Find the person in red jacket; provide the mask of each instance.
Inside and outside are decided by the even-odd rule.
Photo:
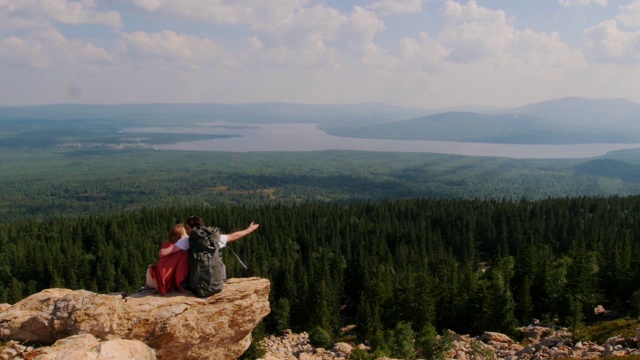
[[[164,242],[159,253],[159,259],[157,263],[148,267],[146,278],[146,286],[157,289],[163,295],[175,290],[184,291],[181,284],[187,278],[189,270],[188,237],[187,232],[183,224],[177,224],[169,231],[169,240]]]

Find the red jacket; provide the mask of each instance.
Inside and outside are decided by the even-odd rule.
[[[176,289],[183,291],[181,284],[187,277],[189,270],[189,256],[188,251],[179,248],[169,241],[165,241],[162,246],[162,250],[171,246],[173,247],[168,255],[160,256],[157,264],[152,265],[150,271],[151,276],[157,283],[157,290],[163,295]]]

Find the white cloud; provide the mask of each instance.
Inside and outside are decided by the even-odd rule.
[[[515,20],[508,17],[504,11],[490,9],[480,6],[474,0],[463,4],[448,0],[442,8],[443,27],[434,37],[420,34],[421,42],[406,40],[402,41],[405,57],[409,54],[418,54],[430,64],[442,67],[445,62],[451,64],[468,64],[490,62],[498,66],[530,67],[538,69],[549,67],[575,68],[584,66],[584,60],[578,52],[569,48],[561,39],[557,32],[548,33],[535,31],[530,29],[519,29],[514,26]],[[423,50],[408,50],[417,46],[422,43]]]
[[[344,55],[372,58],[376,56],[376,48],[373,43],[374,36],[384,29],[384,23],[375,13],[356,6],[349,12],[342,12],[337,9],[321,4],[309,5],[309,0],[277,0],[268,2],[247,0],[187,0],[178,2],[166,0],[133,0],[136,5],[148,11],[202,21],[211,21],[221,24],[242,24],[258,32],[251,37],[250,58],[243,61],[255,63],[259,59],[279,67],[289,64],[293,66],[310,68],[319,67],[339,68]]]
[[[354,7],[353,12],[348,15],[345,33],[340,35],[349,38],[352,43],[356,43],[367,44],[373,41],[374,36],[385,29],[385,25],[383,21],[377,17],[374,13],[366,10],[360,7]]]
[[[348,102],[375,101],[424,107],[477,103],[500,105],[522,104],[528,101],[569,95],[596,96],[605,91],[620,96],[635,90],[640,71],[640,0],[626,0],[616,17],[598,9],[589,10],[589,21],[607,20],[584,31],[584,47],[572,47],[562,40],[573,41],[567,34],[579,33],[580,21],[558,25],[558,19],[579,19],[570,9],[563,9],[557,20],[551,13],[549,22],[528,23],[529,7],[513,4],[508,11],[482,5],[483,1],[453,0],[432,1],[412,0],[373,0],[350,2],[369,5],[332,7],[323,0],[132,0],[134,6],[118,6],[129,21],[126,25],[127,32],[121,32],[122,21],[112,1],[50,0],[0,0],[0,77],[4,79],[26,79],[19,95],[12,88],[0,94],[4,102],[33,101],[29,87],[38,87],[41,98],[64,102],[70,92],[82,94],[82,101],[105,102],[211,101],[222,102],[287,101],[310,102]],[[558,0],[563,6],[614,5],[604,0]],[[84,26],[82,35],[72,27],[60,25],[91,24],[113,28],[96,33],[96,26]],[[62,89],[63,100],[46,93],[53,88]],[[544,11],[550,7],[541,5],[535,10]]]
[[[406,37],[400,40],[400,47],[394,70],[397,78],[406,76],[404,83],[406,88],[402,95],[411,104],[423,99],[442,104],[449,104],[452,99],[468,103],[481,103],[499,105],[512,103],[518,99],[528,99],[534,96],[550,97],[549,85],[554,89],[563,89],[562,84],[572,82],[571,77],[580,78],[580,72],[587,70],[587,65],[581,53],[571,48],[563,42],[557,32],[546,33],[527,29],[518,29],[515,25],[515,19],[511,19],[504,11],[485,8],[472,1],[463,4],[453,1],[447,1],[442,8],[442,27],[431,35],[423,31],[415,38]]]
[[[171,0],[133,0],[134,5],[151,12],[158,12],[173,16],[179,16],[185,18],[206,21],[213,21],[220,24],[246,24],[254,28],[265,28],[278,27],[281,23],[285,22],[296,12],[304,8],[309,0],[272,0],[266,1],[244,0],[183,0],[179,1]]]
[[[0,38],[0,63],[6,62],[13,63],[18,62],[21,66],[28,65],[38,68],[73,67],[81,65],[102,65],[111,63],[115,60],[105,49],[95,46],[93,43],[81,40],[70,40],[66,38],[56,29],[50,28],[38,33],[31,34],[24,37],[13,37]]]
[[[640,64],[640,0],[635,0],[625,6],[619,8],[619,14],[611,19],[605,20],[594,26],[583,31],[585,44],[584,49],[585,56],[589,59],[597,63],[602,63],[624,65],[628,66]]]
[[[426,33],[423,32],[419,34],[418,39],[410,38],[404,38],[399,41],[400,48],[400,52],[399,56],[403,59],[402,65],[406,70],[419,72],[426,71],[430,72],[435,69],[444,67],[446,64],[445,58],[450,54],[451,50],[444,47],[438,41],[433,39]]]
[[[57,24],[75,25],[84,24],[93,24],[110,26],[116,28],[121,25],[120,15],[114,11],[101,12],[96,10],[95,0],[76,1],[58,0],[0,0],[0,63],[12,63],[19,62],[19,66],[30,66],[36,68],[71,68],[82,65],[110,64],[115,59],[104,49],[95,45],[92,41],[68,39],[56,28]],[[6,33],[5,38],[1,36]]]
[[[597,62],[623,64],[636,64],[640,63],[640,31],[630,32],[625,32],[620,30],[615,20],[606,20],[594,27],[584,31],[585,41],[585,54],[591,59]]]
[[[135,32],[133,33],[123,33],[121,37],[120,50],[123,54],[127,54],[131,57],[140,60],[148,61],[186,68],[190,68],[194,69],[203,66],[225,66],[232,65],[232,61],[229,56],[223,48],[210,39],[187,35],[180,34],[166,30],[156,33]]]
[[[608,4],[608,0],[558,0],[561,5],[566,7],[575,6],[586,6],[592,4],[600,5],[601,6],[605,6]]]
[[[0,25],[0,29],[5,28],[40,28],[49,24],[54,23],[71,25],[92,24],[109,26],[118,29],[121,25],[121,18],[119,13],[115,11],[97,11],[95,1],[91,0],[74,1],[66,0],[6,0],[0,3],[0,19],[3,19],[4,25]]]
[[[115,11],[100,12],[95,10],[96,5],[94,0],[71,1],[65,0],[41,0],[35,2],[40,11],[49,16],[55,21],[59,23],[72,25],[87,24],[98,24],[110,26],[116,28],[121,26],[121,18],[119,13]]]
[[[376,34],[384,29],[384,23],[372,12],[359,7],[354,7],[352,12],[344,13],[332,8],[322,5],[317,5],[299,11],[285,21],[279,23],[277,28],[262,31],[248,40],[245,44],[252,54],[246,61],[256,64],[258,60],[281,68],[288,65],[298,68],[314,69],[325,68],[331,68],[336,69],[344,66],[343,62],[357,61],[371,64],[379,61],[382,55],[378,47],[374,43],[374,38]]]
[[[422,0],[382,0],[371,4],[366,8],[377,12],[384,16],[395,14],[411,13],[422,12]]]
[[[518,35],[517,31],[511,24],[505,12],[500,10],[493,10],[480,6],[474,1],[469,1],[465,6],[454,1],[446,1],[443,10],[444,26],[439,35],[439,40],[447,47],[451,49],[447,59],[452,62],[461,63],[479,60],[488,57],[494,57],[503,53],[509,45],[515,41]]]
[[[49,62],[45,53],[42,48],[42,44],[38,42],[30,42],[18,37],[8,37],[6,38],[0,39],[0,64],[5,63],[9,63],[14,66],[18,65],[19,66],[27,64],[37,68],[43,68],[49,65]]]
[[[621,14],[615,17],[615,20],[628,28],[635,29],[640,29],[640,0],[637,0],[629,4],[620,8]]]

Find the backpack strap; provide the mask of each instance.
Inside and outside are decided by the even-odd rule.
[[[209,251],[214,252],[217,248],[220,252],[221,250],[221,244],[220,237],[219,235],[217,241],[214,241],[213,236],[215,232],[219,232],[220,231],[216,228],[206,227],[202,227],[208,239],[209,238],[210,239],[213,244],[214,242],[215,249],[208,249]],[[236,258],[240,264],[245,268],[243,269],[248,269],[248,267],[244,264],[240,258],[232,249],[227,246],[224,248],[228,248]]]

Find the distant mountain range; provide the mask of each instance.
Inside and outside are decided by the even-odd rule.
[[[626,130],[632,129],[636,130],[640,129],[640,104],[624,99],[590,99],[578,97],[567,97],[559,99],[536,103],[519,107],[508,111],[508,113],[530,115],[541,119],[551,123],[573,126],[601,128],[612,128]]]
[[[422,109],[393,106],[375,103],[359,104],[330,104],[324,105],[277,103],[224,104],[140,104],[118,105],[51,105],[20,107],[0,107],[0,121],[90,121],[107,123],[113,126],[194,126],[199,123],[218,121],[257,123],[316,123],[320,128],[333,135],[340,136],[370,138],[537,144],[620,143],[640,143],[640,104],[623,99],[591,99],[575,97],[568,97],[523,106],[511,109],[502,109],[482,107],[465,107],[441,109]]]
[[[578,144],[601,143],[640,143],[640,104],[622,99],[604,99],[594,100],[583,98],[570,97],[532,104],[512,109],[486,113],[472,112],[444,112],[406,120],[361,126],[344,126],[340,128],[327,128],[328,133],[338,136],[390,139],[432,140],[495,143],[530,144]]]

